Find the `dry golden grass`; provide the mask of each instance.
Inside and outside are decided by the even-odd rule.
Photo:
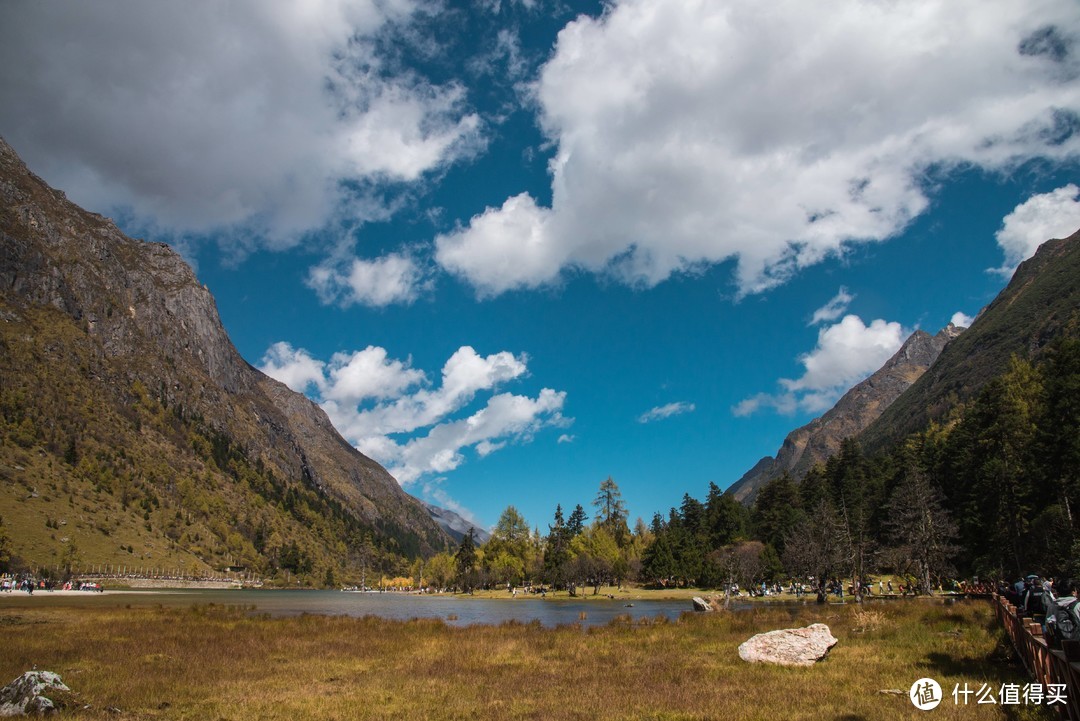
[[[946,689],[947,699],[934,713],[937,719],[1051,718],[1044,707],[956,706],[948,694],[955,684],[1027,683],[1021,668],[1008,661],[990,605],[976,602],[945,605],[940,601],[895,602],[856,612],[843,606],[760,607],[750,611],[689,615],[676,622],[632,623],[625,619],[605,627],[544,629],[538,623],[452,629],[439,621],[390,622],[381,619],[309,616],[271,619],[240,608],[70,608],[7,604],[0,611],[0,678],[12,678],[33,667],[57,671],[91,708],[66,711],[69,718],[152,719],[471,719],[815,719],[925,719],[909,702],[906,691],[917,678],[932,676]],[[795,669],[746,664],[738,658],[737,645],[756,632],[826,622],[840,641],[826,660],[810,669]],[[883,689],[903,689],[902,696],[881,694]]]

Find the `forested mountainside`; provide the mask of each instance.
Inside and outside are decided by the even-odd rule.
[[[1010,283],[965,332],[947,343],[934,364],[861,436],[846,437],[828,459],[812,466],[800,480],[785,471],[761,486],[749,511],[713,486],[704,502],[685,494],[680,507],[654,517],[641,557],[641,578],[650,583],[716,585],[734,581],[747,586],[791,578],[838,579],[869,578],[881,573],[905,575],[908,587],[929,591],[956,576],[1011,580],[1029,573],[1055,577],[1080,575],[1080,236],[1047,241],[1032,259],[1021,265]]]
[[[789,433],[775,457],[765,457],[727,490],[738,500],[749,505],[767,482],[786,473],[799,480],[816,464],[824,462],[838,451],[844,439],[858,434],[877,418],[933,364],[949,341],[958,336],[964,330],[951,324],[933,336],[921,330],[912,334],[898,351],[879,370],[844,394],[834,407],[818,418]]]
[[[1036,360],[1055,338],[1080,333],[1080,236],[1079,232],[1069,238],[1049,240],[1042,244],[1034,256],[1021,264],[1004,290],[981,313],[969,329],[946,347],[931,368],[858,437],[867,451],[883,449],[926,426],[930,420],[942,420],[953,407],[974,397],[989,381],[1007,370],[1013,355]]]

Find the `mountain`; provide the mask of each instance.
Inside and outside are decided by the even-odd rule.
[[[799,480],[816,464],[825,461],[839,449],[842,441],[861,432],[875,420],[929,369],[949,342],[958,337],[963,329],[950,324],[934,336],[920,330],[912,334],[897,352],[875,373],[852,388],[824,415],[793,431],[786,437],[776,456],[763,458],[727,490],[743,504],[752,504],[757,492],[769,481],[786,472]]]
[[[204,571],[237,565],[264,575],[320,582],[372,562],[390,568],[407,558],[444,549],[450,540],[419,502],[404,492],[389,473],[345,442],[319,407],[242,360],[223,328],[213,298],[184,261],[166,245],[127,238],[109,219],[80,209],[27,170],[12,149],[0,139],[0,378],[0,512],[16,553],[27,563],[46,567],[120,565]]]
[[[468,521],[453,511],[421,501],[431,516],[456,543],[460,543],[471,527],[474,531],[474,535],[478,545],[486,543],[492,536],[485,530]]]
[[[1006,288],[982,311],[969,329],[945,348],[934,365],[858,437],[863,448],[871,453],[886,449],[910,434],[924,429],[929,422],[943,419],[950,410],[973,397],[989,380],[1004,372],[1012,355],[1035,359],[1043,348],[1062,335],[1077,335],[1080,330],[1080,235],[1079,231],[1068,238],[1049,240],[1042,244],[1033,257],[1020,264]]]

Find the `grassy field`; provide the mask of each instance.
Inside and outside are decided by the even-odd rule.
[[[954,684],[982,685],[1025,684],[1029,680],[1010,657],[988,603],[923,600],[868,606],[764,607],[735,613],[689,614],[677,622],[621,623],[586,629],[575,626],[546,629],[537,624],[452,628],[438,621],[391,622],[386,620],[312,616],[269,618],[245,609],[218,606],[124,608],[123,596],[110,608],[42,607],[29,600],[0,608],[0,679],[8,680],[33,667],[58,672],[77,694],[77,706],[64,712],[66,718],[153,719],[590,719],[815,719],[925,719],[909,702],[906,692],[917,678],[932,677],[941,683],[947,698],[933,713],[937,719],[1054,719],[1044,706],[956,705],[950,695]],[[793,669],[743,663],[736,647],[754,633],[814,622],[826,622],[840,641],[826,660],[809,669]]]

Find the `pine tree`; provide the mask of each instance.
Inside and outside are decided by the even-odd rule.
[[[589,519],[582,506],[577,504],[571,514],[567,522],[567,529],[571,538],[578,536],[584,531],[585,525],[585,521]]]
[[[569,546],[571,535],[568,527],[564,521],[561,504],[556,507],[553,523],[549,527],[544,558],[544,569],[548,579],[557,585],[561,585],[564,580],[565,570],[565,565],[570,559]]]
[[[473,571],[477,560],[475,534],[475,529],[471,527],[463,538],[455,555],[455,561],[459,583],[464,591],[471,591]]]
[[[757,494],[751,515],[754,537],[773,547],[778,553],[783,554],[785,539],[800,522],[804,515],[802,511],[798,487],[787,472],[768,482]]]
[[[747,512],[744,506],[740,503],[730,494],[721,491],[715,483],[710,482],[705,505],[705,523],[711,549],[727,545],[745,536],[747,523]]]
[[[1046,501],[1037,491],[1032,476],[1037,464],[1034,443],[1044,407],[1043,387],[1038,372],[1029,362],[1013,357],[1007,372],[988,383],[964,420],[973,425],[971,436],[974,445],[969,451],[973,480],[971,501],[978,515],[973,543],[983,545],[989,552],[983,563],[1009,570],[1017,574],[1026,573],[1027,565],[1037,561],[1028,545],[1028,535],[1039,506]]]

